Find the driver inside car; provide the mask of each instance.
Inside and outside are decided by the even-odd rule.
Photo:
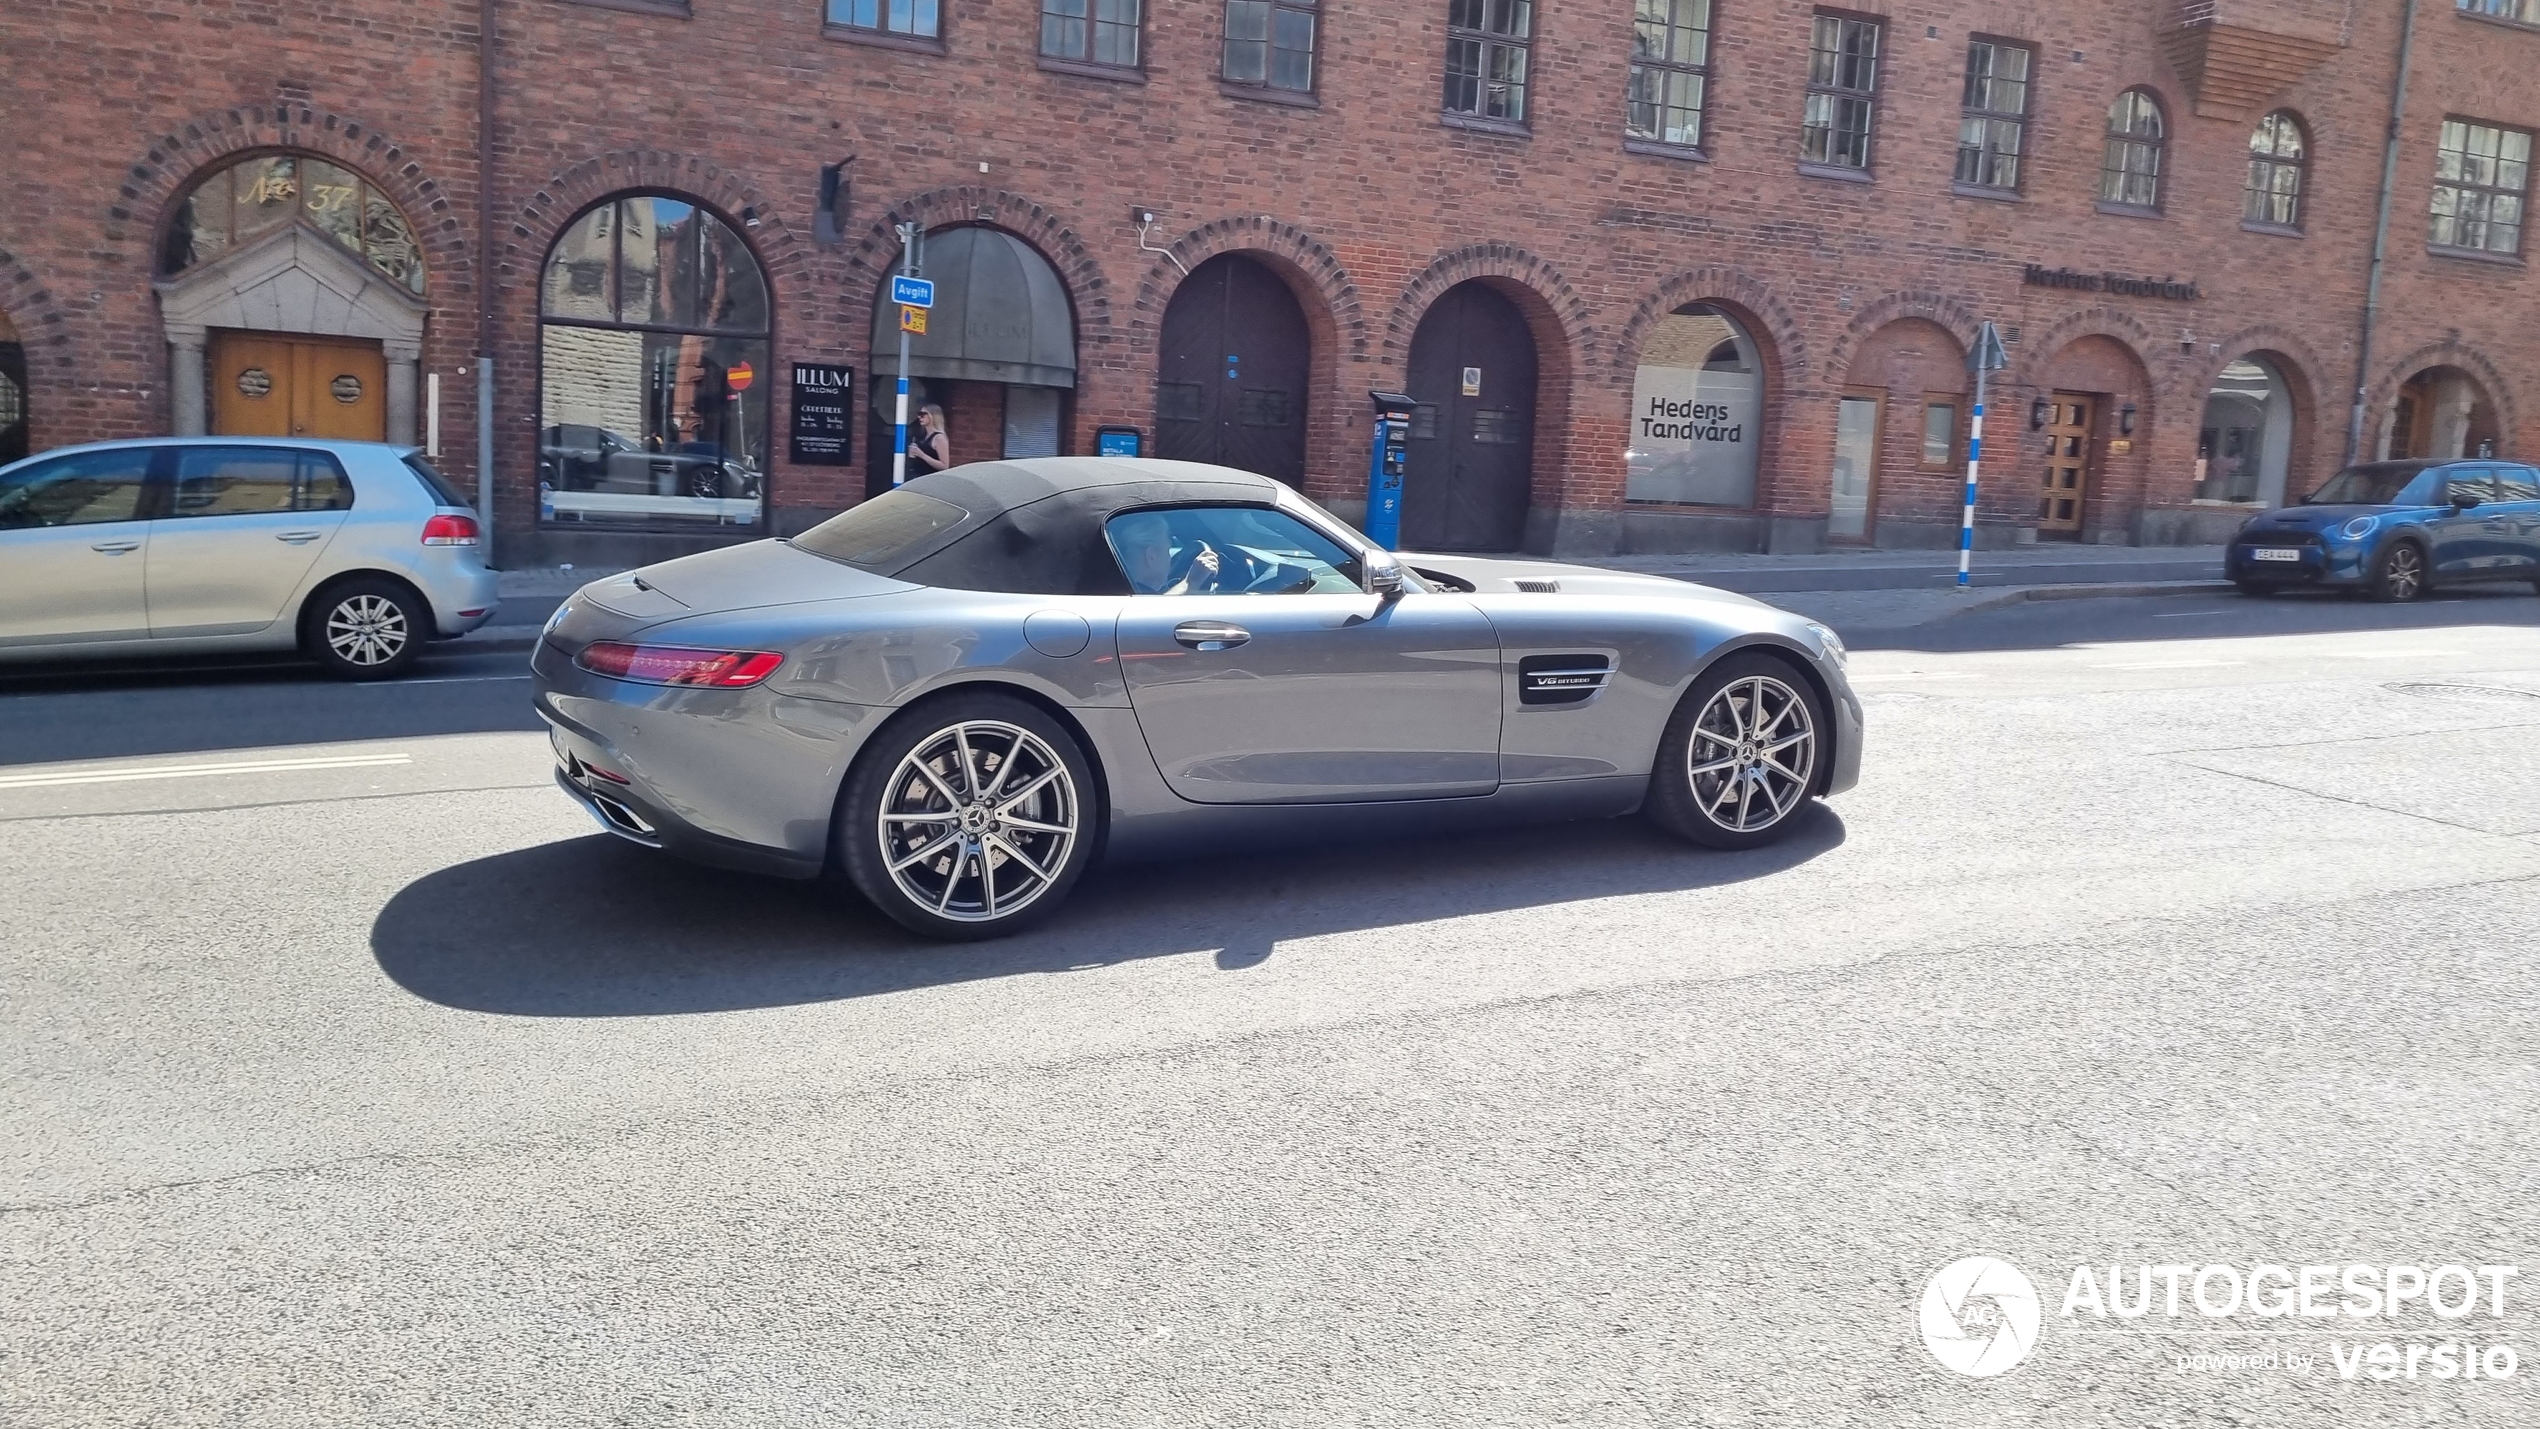
[[[1219,553],[1203,539],[1196,542],[1196,552],[1177,558],[1170,521],[1163,514],[1143,513],[1120,518],[1111,524],[1111,536],[1133,590],[1140,594],[1188,594],[1216,592],[1224,563]]]

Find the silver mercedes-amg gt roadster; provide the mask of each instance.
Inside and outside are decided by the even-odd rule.
[[[1535,561],[1387,553],[1280,482],[1229,469],[1161,460],[1055,458],[978,463],[922,477],[799,535],[683,557],[585,586],[555,613],[533,657],[537,710],[551,727],[559,784],[615,835],[703,863],[803,878],[839,870],[885,914],[920,934],[956,940],[1008,934],[1052,913],[1096,858],[1173,857],[1234,844],[1643,813],[1692,843],[1734,850],[1779,838],[1812,801],[1856,783],[1863,717],[1833,631],[1741,596],[1660,578]]]

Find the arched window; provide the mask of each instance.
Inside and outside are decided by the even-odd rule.
[[[1764,381],[1761,353],[1747,330],[1728,311],[1705,302],[1684,306],[1655,323],[1638,359],[1626,461],[1626,500],[1748,508],[1755,504]]]
[[[2120,94],[2109,110],[2099,199],[2103,202],[2144,209],[2158,208],[2165,141],[2165,124],[2157,100],[2147,91],[2136,89]]]
[[[627,195],[588,210],[555,242],[541,278],[540,507],[542,521],[754,526],[762,519],[769,445],[770,307],[768,288],[756,258],[731,227],[690,201],[663,195]]]
[[[254,157],[221,169],[197,183],[177,205],[162,246],[160,271],[169,277],[296,222],[308,226],[366,260],[376,270],[419,296],[425,289],[425,269],[411,224],[384,193],[358,174],[315,156],[287,154]]]
[[[2290,228],[2299,226],[2307,157],[2305,135],[2298,119],[2287,110],[2267,114],[2252,133],[2244,215],[2249,222]]]

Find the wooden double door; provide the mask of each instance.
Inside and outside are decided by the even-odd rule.
[[[1235,467],[1300,486],[1304,477],[1310,337],[1302,309],[1284,281],[1260,262],[1231,253],[1203,262],[1175,291],[1161,325],[1155,456]]]
[[[1509,551],[1520,545],[1530,500],[1538,353],[1526,319],[1513,302],[1481,281],[1469,281],[1448,290],[1423,316],[1412,338],[1406,384],[1416,405],[1409,424],[1400,544],[1412,550]]]
[[[225,331],[214,336],[208,356],[215,435],[282,436],[378,441],[385,439],[386,372],[383,351],[376,341]]]
[[[2091,396],[2057,391],[2049,396],[2037,523],[2038,534],[2045,538],[2079,538],[2092,471],[2093,431],[2097,400]]]

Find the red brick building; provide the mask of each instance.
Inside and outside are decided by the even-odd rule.
[[[309,431],[440,441],[440,464],[464,483],[477,467],[479,352],[492,355],[495,521],[505,564],[618,558],[803,527],[887,480],[897,310],[880,304],[901,223],[923,223],[940,302],[909,366],[921,397],[946,409],[954,459],[1092,449],[1123,427],[1150,453],[1225,460],[1290,477],[1344,511],[1364,492],[1370,388],[1417,399],[1404,543],[1585,552],[1953,543],[1968,402],[1965,350],[1990,319],[2009,344],[1992,386],[1983,539],[2210,540],[2253,504],[2307,488],[2345,456],[2358,393],[2364,456],[2540,448],[2522,211],[2540,102],[2540,0],[1948,0],[1839,11],[1782,0],[1200,0],[670,0],[211,0],[171,7],[21,0],[0,12],[11,161],[0,208],[0,441],[32,447],[174,430]],[[2408,49],[2375,311],[2365,315],[2402,44]]]

